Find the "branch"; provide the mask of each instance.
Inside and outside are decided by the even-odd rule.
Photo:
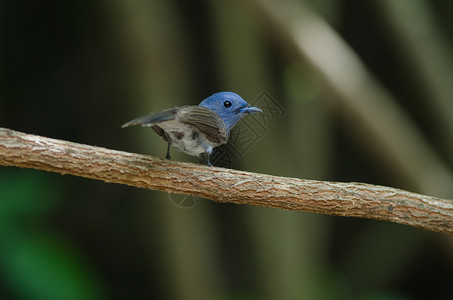
[[[308,180],[281,177],[206,166],[190,163],[170,161],[149,156],[129,153],[22,133],[0,127],[0,165],[31,168],[101,180],[107,182],[124,184],[136,187],[197,196],[223,203],[245,204],[311,212],[341,216],[358,217],[384,220],[445,233],[453,233],[453,201],[413,193],[393,188],[361,183],[344,183]]]

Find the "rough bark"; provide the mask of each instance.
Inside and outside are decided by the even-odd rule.
[[[31,168],[101,180],[107,182],[124,184],[136,187],[197,196],[223,203],[245,204],[320,213],[324,214],[385,220],[445,233],[453,233],[453,201],[422,195],[393,188],[361,183],[345,183],[307,180],[274,176],[160,159],[151,156],[135,154],[22,133],[0,127],[0,165]]]

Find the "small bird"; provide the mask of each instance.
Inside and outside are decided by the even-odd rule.
[[[152,113],[135,119],[121,126],[124,128],[130,126],[139,124],[146,127],[150,127],[168,143],[167,150],[166,159],[171,159],[170,152],[170,145],[179,150],[189,155],[198,157],[199,159],[204,160],[206,164],[212,166],[210,160],[210,156],[214,148],[227,143],[230,131],[237,122],[246,114],[261,112],[261,109],[251,106],[238,95],[232,92],[218,92],[203,100],[199,105],[191,106],[185,106],[172,108],[156,113]]]

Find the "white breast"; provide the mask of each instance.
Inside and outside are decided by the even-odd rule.
[[[178,150],[179,150],[193,156],[198,156],[203,153],[211,154],[213,149],[214,145],[206,139],[206,136],[196,128],[190,125],[178,122],[175,120],[170,120],[158,124],[167,134],[170,138],[172,146]]]

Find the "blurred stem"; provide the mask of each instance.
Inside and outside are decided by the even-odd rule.
[[[192,92],[188,58],[190,50],[187,46],[187,37],[178,12],[169,1],[125,0],[110,1],[113,31],[118,40],[116,44],[119,48],[124,62],[125,75],[124,79],[130,81],[131,89],[141,112],[153,111],[186,103]]]
[[[194,82],[189,65],[190,47],[189,47],[187,30],[181,22],[182,18],[178,9],[172,1],[117,0],[110,3],[116,31],[115,36],[119,37],[117,44],[123,52],[121,57],[125,58],[124,67],[127,72],[124,80],[130,80],[132,95],[138,115],[174,106],[191,104]],[[164,273],[171,285],[166,286],[168,292],[178,299],[210,299],[221,293],[221,280],[212,274],[220,274],[218,261],[214,258],[213,232],[205,228],[213,228],[208,208],[197,210],[197,222],[190,222],[186,213],[171,205],[160,205],[157,210],[154,202],[149,202],[149,220],[158,218],[163,228],[152,228],[162,240],[158,243],[163,249],[159,253],[167,253]],[[165,146],[159,138],[146,130],[140,140],[147,141],[148,148],[155,147],[153,141],[159,140],[159,149],[163,155]],[[157,241],[149,241],[151,256]],[[187,240],[188,237],[196,237],[196,242]],[[132,102],[124,100],[125,106]],[[176,152],[173,157],[179,157]]]
[[[168,281],[174,283],[174,289],[175,299],[215,299],[224,294],[223,286],[224,276],[224,272],[220,271],[220,249],[218,249],[221,237],[216,236],[217,229],[215,225],[217,224],[215,215],[212,205],[202,204],[193,209],[185,209],[176,205],[173,200],[169,201],[169,196],[175,198],[180,195],[165,194],[161,193],[157,205],[150,205],[150,209],[155,209],[164,215],[163,222],[158,229],[159,235],[164,237],[163,242],[165,257],[167,262],[166,266],[171,268],[168,273]],[[186,196],[191,200],[192,196]],[[199,202],[203,199],[198,198]]]
[[[317,242],[322,240],[322,234],[318,235],[319,239],[312,239],[310,232],[319,232],[311,230],[307,223],[315,224],[317,217],[277,210],[249,208],[243,211],[250,227],[254,250],[250,250],[252,255],[256,255],[256,267],[251,274],[259,284],[258,295],[259,299],[282,299],[313,298],[311,293],[314,289],[315,280],[311,273],[313,265],[320,261],[314,258],[319,245]],[[213,3],[216,38],[224,85],[245,95],[249,95],[250,101],[264,89],[272,93],[276,85],[275,79],[269,77],[272,73],[270,61],[266,51],[268,47],[264,38],[265,33],[263,28],[258,24],[256,18],[252,18],[248,7],[237,1],[218,1]],[[277,126],[283,126],[283,122],[270,124],[267,132],[259,132],[263,136],[252,149],[245,154],[240,164],[248,169],[273,172],[279,174],[300,176],[294,168],[285,165],[286,160],[280,154],[283,141],[288,136],[281,133]],[[288,147],[287,155],[295,158],[298,148],[292,150]],[[274,99],[283,105],[283,99]],[[292,120],[291,117],[284,120]],[[269,161],[268,157],[274,157]]]
[[[436,21],[426,0],[403,1],[385,0],[373,1],[381,10],[381,15],[387,22],[378,23],[387,27],[387,34],[392,35],[403,56],[407,58],[414,69],[422,87],[426,89],[430,98],[425,100],[426,112],[433,115],[432,120],[438,123],[436,131],[451,164],[453,163],[453,64],[452,49],[448,42],[447,34]]]
[[[230,90],[235,91],[241,95],[246,94],[254,97],[261,92],[264,88],[269,89],[271,81],[268,75],[266,62],[266,47],[261,29],[253,18],[250,18],[250,14],[235,2],[222,2],[216,1],[211,3],[213,16],[212,21],[215,27],[215,38],[218,63],[220,67],[220,71],[222,90]]]
[[[289,0],[280,1],[270,0],[252,0],[263,11],[267,21],[277,25],[282,33],[288,37],[288,43],[291,43],[302,56],[307,58],[324,77],[328,85],[338,96],[338,103],[333,103],[337,111],[341,113],[359,138],[387,169],[388,173],[407,186],[420,192],[448,197],[453,197],[453,174],[444,164],[426,141],[416,129],[412,122],[390,94],[374,79],[354,52],[322,18],[303,3]]]
[[[334,24],[334,27],[336,27],[335,25],[339,23],[341,20],[341,15],[339,12],[341,11],[341,7],[343,3],[337,0],[300,0],[306,2],[310,5],[318,12],[322,15],[323,18],[327,20],[330,24]]]

